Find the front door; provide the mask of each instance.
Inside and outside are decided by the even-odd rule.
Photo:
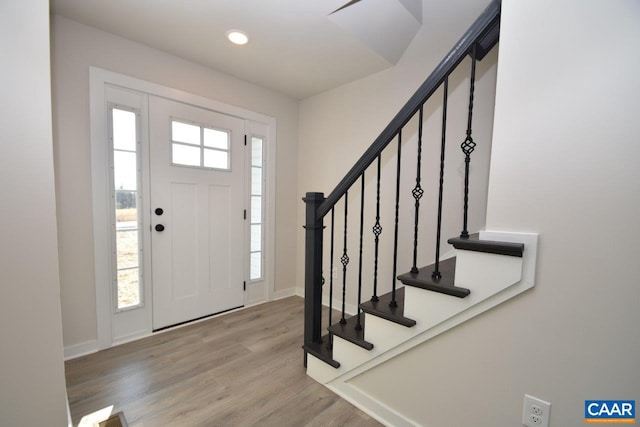
[[[188,321],[243,305],[244,247],[245,167],[244,120],[151,95],[149,100],[151,216],[153,319],[154,330]]]

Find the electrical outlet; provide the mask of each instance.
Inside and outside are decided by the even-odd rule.
[[[523,406],[523,414],[522,425],[529,427],[549,427],[550,419],[550,415],[551,403],[539,399],[525,394]]]
[[[541,425],[542,421],[541,417],[537,415],[531,414],[529,418],[529,419],[532,424],[537,426]]]

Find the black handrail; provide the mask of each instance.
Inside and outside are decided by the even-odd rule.
[[[318,218],[323,218],[341,198],[398,133],[400,129],[404,127],[420,108],[435,92],[449,75],[462,61],[470,52],[472,47],[493,32],[499,24],[501,4],[500,0],[493,0],[489,5],[434,70],[411,98],[407,102],[355,164],[320,206],[317,211]]]

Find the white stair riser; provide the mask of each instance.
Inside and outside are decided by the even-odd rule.
[[[396,346],[414,336],[416,333],[415,327],[411,328],[391,322],[382,318],[366,313],[365,324],[365,340],[374,344],[376,351],[381,353]]]
[[[376,348],[369,351],[337,336],[333,336],[333,354],[334,360],[340,360],[340,368],[334,368],[324,362],[309,354],[307,364],[307,374],[320,383],[325,384],[345,373],[363,364],[378,355],[380,351]]]
[[[456,286],[471,289],[471,294],[464,298],[459,298],[410,286],[405,286],[405,317],[416,320],[418,329],[422,331],[434,326],[458,313],[462,312],[483,300],[520,281],[522,269],[522,258],[460,250],[457,257],[456,266]]]
[[[334,335],[334,345],[333,349],[334,359],[339,356],[341,367],[337,370],[348,371],[364,363],[377,355],[379,351],[375,347],[371,350],[367,350],[348,341]]]
[[[334,368],[323,361],[310,354],[307,354],[307,367],[306,371],[308,376],[309,376],[319,383],[326,384],[341,374],[338,369]]]
[[[492,287],[502,287],[506,284],[512,284],[517,282],[521,279],[522,273],[522,258],[518,257],[462,250],[459,250],[456,259],[455,286],[465,287],[472,290],[471,297],[479,288]]]

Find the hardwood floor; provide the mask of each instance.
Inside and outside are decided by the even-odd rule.
[[[291,297],[207,320],[66,362],[66,379],[73,423],[76,427],[83,416],[111,405],[114,412],[123,411],[130,427],[189,426],[381,426],[376,421],[307,376],[302,363],[303,298]]]

